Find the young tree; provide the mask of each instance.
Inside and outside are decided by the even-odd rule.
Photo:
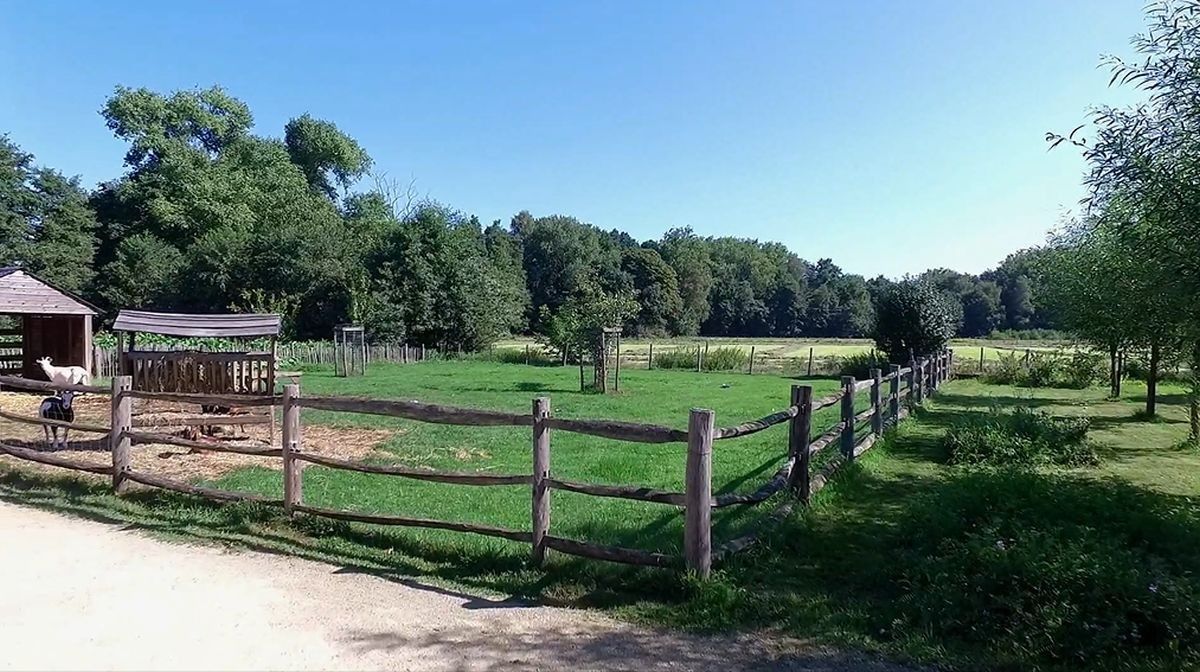
[[[1111,84],[1132,85],[1148,93],[1144,103],[1125,108],[1101,107],[1093,115],[1091,141],[1079,134],[1082,126],[1067,134],[1047,134],[1051,147],[1066,143],[1081,147],[1089,168],[1084,180],[1090,189],[1089,209],[1104,213],[1111,203],[1129,203],[1135,205],[1137,215],[1117,225],[1124,231],[1138,229],[1131,239],[1139,241],[1140,249],[1131,250],[1137,260],[1154,259],[1163,269],[1159,291],[1168,295],[1172,304],[1183,309],[1178,330],[1188,342],[1193,377],[1190,396],[1191,438],[1200,440],[1200,320],[1194,308],[1200,298],[1200,238],[1195,237],[1195,223],[1200,217],[1200,70],[1195,66],[1200,49],[1200,4],[1192,0],[1162,0],[1146,6],[1147,30],[1132,41],[1138,57],[1128,60],[1113,56],[1106,60],[1112,72]]]
[[[911,279],[890,286],[883,291],[876,307],[874,337],[877,349],[887,354],[890,361],[899,362],[940,352],[954,334],[956,326],[956,311],[946,293],[927,282]]]

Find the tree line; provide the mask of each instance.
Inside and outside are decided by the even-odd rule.
[[[283,315],[288,338],[327,339],[337,323],[362,323],[373,340],[477,349],[508,333],[568,334],[581,319],[622,324],[630,335],[668,335],[857,337],[871,334],[876,303],[893,281],[845,273],[830,258],[809,262],[781,244],[731,237],[703,237],[686,228],[671,229],[657,240],[640,241],[617,229],[605,230],[564,215],[535,216],[526,211],[485,226],[477,217],[413,193],[412,189],[372,172],[372,160],[362,145],[331,123],[305,114],[288,121],[280,138],[255,134],[249,106],[218,87],[168,93],[118,87],[100,111],[109,129],[127,145],[123,174],[90,190],[58,170],[43,166],[8,136],[0,136],[0,262],[21,265],[101,306],[110,320],[121,307],[190,312],[274,312]],[[934,269],[919,276],[945,295],[954,312],[959,336],[984,336],[996,329],[1052,328],[1031,268],[1038,250],[1015,253],[996,268],[978,276]]]

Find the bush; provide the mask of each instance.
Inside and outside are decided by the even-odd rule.
[[[1003,340],[1014,341],[1037,340],[1062,341],[1067,340],[1067,335],[1063,332],[1051,329],[1010,329],[1006,330],[995,330],[988,337],[989,340]]]
[[[1027,466],[1044,465],[1075,466],[1094,465],[1098,461],[1095,451],[1086,439],[1090,424],[1087,418],[1055,418],[1045,413],[1017,407],[1012,412],[992,411],[988,413],[972,413],[953,424],[942,439],[947,463],[978,466]]]
[[[703,369],[709,371],[727,371],[744,369],[748,366],[749,354],[743,348],[728,346],[721,346],[714,348],[710,348],[703,358]]]
[[[871,351],[836,357],[834,359],[834,368],[839,376],[852,376],[859,380],[864,380],[871,377],[870,370],[874,368],[887,369],[889,363],[875,352]]]
[[[495,348],[466,356],[465,358],[480,361],[487,361],[511,364],[526,364],[526,353],[524,349],[512,348]],[[553,355],[542,347],[529,348],[528,363],[535,366],[556,366],[561,364],[561,359]]]
[[[1039,388],[1043,387],[1081,389],[1106,380],[1108,374],[1104,359],[1101,355],[1084,351],[1075,351],[1069,357],[1060,353],[1031,352],[1027,360],[1024,354],[1001,354],[997,362],[990,365],[983,378],[986,382]]]
[[[749,356],[747,352],[741,348],[733,346],[720,346],[709,349],[703,358],[703,371],[725,371],[742,369],[748,366]],[[697,354],[704,346],[696,346],[656,352],[654,358],[654,367],[664,369],[688,369],[695,370]]]
[[[1200,660],[1200,522],[1192,505],[1120,482],[1000,471],[968,473],[917,499],[897,530],[894,557],[886,564],[890,585],[901,588],[893,597],[898,622],[942,640],[958,640],[984,646],[1011,669],[1192,669]]]
[[[877,348],[894,360],[906,360],[910,357],[928,355],[942,350],[953,335],[961,318],[961,307],[952,302],[946,294],[931,284],[921,281],[909,280],[887,286],[877,300],[873,334]]]

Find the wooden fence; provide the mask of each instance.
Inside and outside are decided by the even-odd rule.
[[[658,567],[683,566],[705,578],[713,566],[752,546],[775,524],[822,489],[839,469],[853,462],[951,375],[953,354],[946,352],[902,367],[893,365],[886,375],[876,368],[867,381],[844,377],[838,392],[813,400],[811,385],[793,385],[788,407],[761,418],[732,426],[718,427],[712,410],[692,409],[686,431],[661,426],[618,421],[554,418],[549,397],[534,398],[530,414],[461,408],[410,401],[301,396],[299,384],[286,385],[282,397],[175,393],[132,390],[129,376],[114,376],[110,388],[93,386],[60,386],[0,375],[0,385],[35,391],[69,390],[111,395],[111,422],[108,428],[3,414],[9,420],[108,434],[112,466],[87,465],[62,456],[0,443],[0,453],[43,464],[109,476],[118,495],[135,483],[223,501],[252,501],[281,506],[289,516],[308,515],[380,525],[408,526],[474,533],[530,544],[535,565],[543,563],[548,550],[600,560]],[[524,426],[531,428],[531,473],[505,474],[449,471],[393,465],[377,465],[306,452],[302,437],[300,414],[301,408],[380,415],[432,423],[485,427]],[[305,504],[302,494],[303,464],[441,483],[483,487],[530,487],[532,504],[530,530],[518,530],[474,523],[350,512]],[[683,556],[594,543],[551,534],[550,493],[553,489],[683,508],[685,518]],[[554,477],[551,466],[553,431],[563,431],[631,442],[687,444],[683,492],[666,491],[649,487],[578,482]],[[222,442],[195,441],[170,435],[140,431],[133,426],[132,399],[152,399],[195,404],[215,404],[245,407],[283,405],[282,447],[245,447]],[[283,499],[277,500],[258,493],[201,487],[132,469],[129,450],[134,443],[176,445],[194,450],[282,458]],[[714,444],[764,431],[786,423],[788,456],[773,476],[752,492],[713,495],[711,478]],[[783,492],[785,498],[748,533],[713,545],[711,518],[713,508],[758,505]],[[813,436],[812,419],[817,411],[839,405],[841,419]],[[813,456],[836,444],[839,453],[815,471],[811,468]],[[867,406],[859,410],[856,398],[869,389]]]

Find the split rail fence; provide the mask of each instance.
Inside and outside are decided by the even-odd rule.
[[[0,386],[53,393],[62,390],[111,395],[111,424],[107,426],[61,422],[3,412],[0,417],[15,421],[108,435],[112,465],[88,465],[60,455],[0,443],[0,454],[47,465],[110,476],[115,493],[125,493],[130,482],[221,501],[251,501],[280,506],[290,516],[302,514],[370,524],[405,526],[474,533],[530,544],[534,563],[540,566],[549,550],[599,560],[659,567],[684,567],[706,578],[713,566],[751,547],[797,506],[806,505],[840,469],[853,462],[951,376],[953,357],[949,351],[902,366],[892,365],[887,374],[875,368],[867,381],[845,376],[837,393],[813,400],[811,385],[793,385],[789,405],[781,411],[736,426],[717,427],[712,410],[692,409],[686,431],[661,426],[618,421],[554,418],[549,397],[534,398],[530,414],[460,408],[409,401],[301,396],[299,384],[286,385],[281,397],[133,391],[129,376],[114,376],[111,387],[56,385],[0,375]],[[306,452],[302,437],[300,415],[301,408],[380,415],[432,423],[485,427],[526,426],[531,428],[532,473],[508,474],[457,472],[395,465],[383,466]],[[303,464],[441,483],[485,487],[526,487],[531,489],[531,529],[519,530],[474,523],[352,512],[305,504],[302,494]],[[620,498],[684,509],[683,556],[567,538],[551,534],[550,492],[555,489],[599,497]],[[629,442],[686,444],[685,491],[675,492],[650,487],[579,482],[555,477],[551,468],[551,432],[564,431]],[[132,413],[133,399],[245,407],[282,405],[282,447],[258,447],[194,440],[136,429]],[[283,497],[280,501],[255,492],[219,490],[132,469],[130,451],[132,444],[165,444],[201,451],[233,453],[282,459]],[[786,423],[788,456],[772,477],[752,492],[712,495],[712,466],[714,443],[751,435]],[[786,497],[748,533],[713,545],[711,519],[713,508],[758,505],[783,492]],[[812,422],[815,412],[838,405],[840,420],[813,436]],[[810,467],[814,456],[834,445],[839,452],[815,471]],[[855,399],[869,389],[869,405],[860,409]]]

